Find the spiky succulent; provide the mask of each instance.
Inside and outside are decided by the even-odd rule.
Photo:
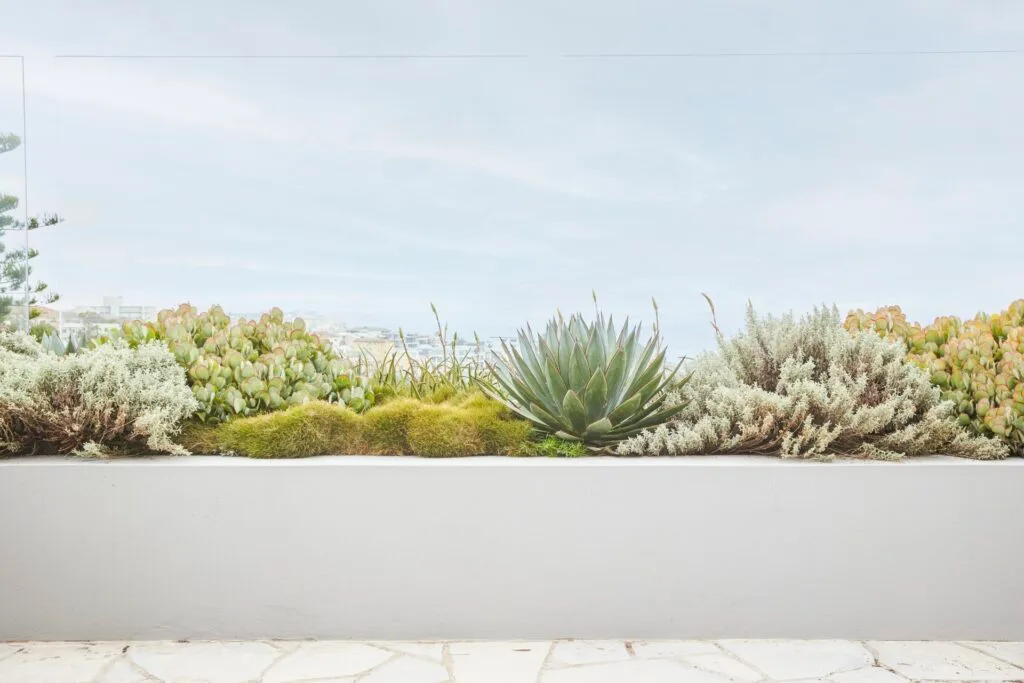
[[[83,337],[70,334],[63,339],[58,333],[47,333],[41,335],[39,342],[46,351],[55,355],[71,355],[79,353],[87,347]]]
[[[679,366],[669,372],[664,369],[665,350],[656,331],[645,345],[640,342],[641,326],[630,327],[628,320],[617,334],[613,321],[598,313],[595,322],[589,323],[578,313],[566,321],[560,314],[549,322],[544,333],[535,335],[530,327],[518,332],[518,349],[503,342],[503,357],[492,369],[497,386],[484,386],[485,391],[523,417],[533,422],[539,431],[565,439],[579,441],[597,451],[647,428],[663,422],[683,408],[683,404],[666,405],[664,389],[674,378]]]

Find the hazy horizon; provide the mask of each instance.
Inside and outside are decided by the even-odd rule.
[[[748,298],[761,313],[805,312],[822,303],[846,310],[899,303],[913,320],[1001,309],[1024,294],[1019,271],[1023,139],[1024,5],[1003,0],[872,0],[852,5],[786,0],[764,5],[741,2],[468,2],[302,2],[136,3],[39,0],[3,12],[0,53],[24,56],[28,127],[22,130],[21,57],[0,57],[0,132],[27,133],[29,209],[62,213],[66,224],[32,233],[36,275],[63,296],[60,308],[99,304],[104,295],[120,295],[130,305],[220,304],[230,311],[299,310],[335,315],[346,323],[428,333],[434,328],[430,302],[460,334],[508,335],[527,322],[540,326],[557,310],[591,312],[594,289],[605,313],[652,322],[651,297],[657,299],[663,332],[673,351],[692,355],[715,342],[702,292],[714,298],[723,330],[741,328]],[[22,156],[16,152],[0,156],[0,193],[23,195]]]

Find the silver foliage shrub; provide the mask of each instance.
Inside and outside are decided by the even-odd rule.
[[[133,350],[122,344],[106,345],[74,355],[60,356],[44,352],[31,338],[0,333],[0,453],[81,453],[94,455],[116,451],[185,453],[173,440],[182,421],[194,413],[198,406],[185,380],[184,371],[162,343],[150,343]]]
[[[627,455],[746,453],[774,454],[792,458],[826,458],[836,454],[893,460],[904,456],[940,453],[987,459],[1006,456],[1006,448],[996,441],[970,435],[956,424],[953,403],[944,402],[924,371],[906,360],[904,347],[870,332],[851,334],[842,327],[838,309],[818,309],[797,321],[793,316],[760,317],[748,306],[746,330],[727,340],[719,331],[719,349],[696,358],[691,378],[675,397],[690,402],[671,422],[620,443],[616,452]]]
[[[44,350],[42,346],[30,335],[21,331],[12,330],[10,331],[0,328],[0,350],[6,350],[13,353],[28,356],[39,356]]]

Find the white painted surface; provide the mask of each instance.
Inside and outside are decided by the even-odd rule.
[[[51,458],[0,461],[0,639],[303,638],[390,639],[709,638],[815,637],[821,638],[1024,640],[1024,460],[984,463],[941,458],[895,463],[793,463],[764,458],[587,459],[569,460],[488,458],[430,461],[408,458],[316,458],[297,462],[195,457],[95,462]]]

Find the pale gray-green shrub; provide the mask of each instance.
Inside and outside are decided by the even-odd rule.
[[[29,356],[39,356],[44,350],[41,344],[32,336],[22,331],[0,329],[0,350],[6,350],[17,354]]]
[[[1005,457],[1006,447],[994,441],[970,435],[955,423],[955,406],[943,400],[925,372],[906,360],[905,347],[871,332],[849,333],[842,327],[838,309],[819,309],[798,320],[791,315],[780,317],[758,317],[750,306],[747,313],[746,330],[727,340],[720,332],[718,351],[701,355],[692,366],[692,376],[673,398],[690,402],[672,422],[621,443],[616,452],[625,455],[668,454],[762,453],[794,458],[826,458],[836,455],[889,459],[933,453],[941,453],[979,458]]]
[[[0,343],[0,453],[83,453],[92,455],[109,452],[185,452],[173,441],[182,421],[194,413],[198,405],[185,381],[184,371],[162,343],[143,344],[134,350],[119,342],[65,357],[39,351],[23,338]]]

